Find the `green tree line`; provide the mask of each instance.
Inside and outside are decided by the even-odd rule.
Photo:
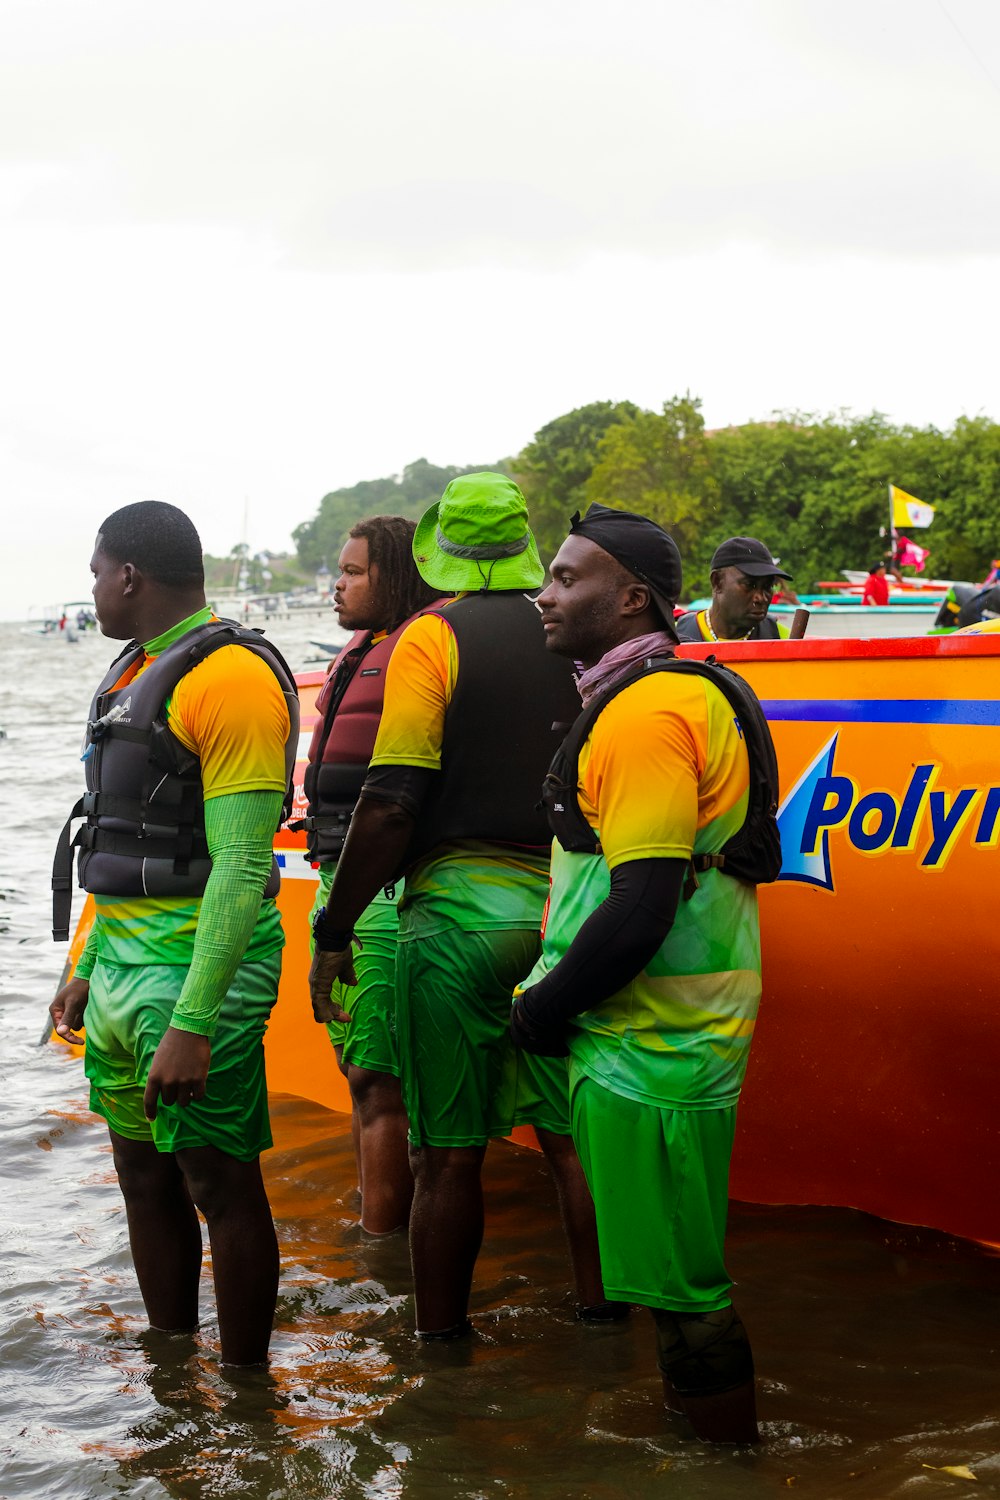
[[[332,568],[348,530],[362,516],[382,511],[419,517],[454,476],[482,466],[511,472],[523,488],[543,560],[551,559],[566,533],[570,515],[594,501],[648,514],[672,532],[682,552],[687,597],[708,592],[709,559],[718,543],[732,535],[757,535],[779,556],[801,592],[847,568],[866,567],[886,549],[879,530],[888,524],[887,486],[890,482],[937,508],[934,524],[913,538],[931,549],[930,571],[937,575],[978,581],[1000,550],[1000,425],[985,417],[960,417],[950,430],[893,425],[883,416],[782,414],[773,420],[706,431],[699,400],[689,394],[668,400],[657,413],[628,402],[595,402],[565,414],[544,425],[518,456],[465,469],[433,466],[423,459],[407,467],[401,477],[368,481],[325,495],[316,516],[294,532],[301,565],[312,569],[325,559]]]
[[[228,557],[219,557],[206,553],[204,559],[206,589],[210,596],[215,592],[244,588],[253,593],[280,593],[312,585],[312,575],[302,567],[298,556],[285,553],[262,553],[252,554],[245,543],[239,543],[232,548]]]
[[[293,536],[301,565],[308,571],[313,571],[324,563],[335,573],[340,551],[352,526],[363,518],[377,514],[400,515],[417,520],[430,505],[437,501],[447,484],[458,475],[499,466],[493,462],[465,467],[437,466],[422,458],[405,467],[402,475],[362,481],[355,485],[330,492],[324,496],[314,517],[293,529]]]

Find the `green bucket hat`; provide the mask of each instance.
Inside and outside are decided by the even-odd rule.
[[[535,589],[544,582],[545,574],[528,524],[526,500],[515,482],[503,474],[487,471],[462,475],[449,482],[439,502],[428,509],[419,522],[413,539],[413,555],[421,577],[432,587],[449,593],[465,591]]]

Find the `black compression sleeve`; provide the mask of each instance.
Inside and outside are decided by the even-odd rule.
[[[640,972],[662,944],[674,921],[688,862],[675,857],[631,861],[612,870],[610,894],[581,927],[560,963],[538,983],[523,993],[514,1007],[511,1027],[516,1042],[527,1050],[555,1054],[564,1053],[563,1033],[567,1018],[599,1006]]]
[[[366,800],[396,803],[414,818],[418,818],[424,801],[430,790],[433,778],[440,773],[432,769],[400,765],[388,765],[369,768],[360,796]]]

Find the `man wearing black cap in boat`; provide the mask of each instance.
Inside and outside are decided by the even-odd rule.
[[[702,1439],[745,1443],[757,1440],[752,1354],[743,1324],[732,1308],[723,1248],[735,1112],[761,993],[756,889],[721,869],[719,852],[744,824],[751,781],[747,749],[731,703],[712,680],[648,662],[674,653],[673,605],[681,586],[680,556],[669,534],[642,516],[594,505],[573,527],[551,566],[551,581],[538,597],[548,649],[583,666],[578,685],[585,708],[549,772],[546,799],[554,832],[551,891],[541,957],[516,994],[511,1030],[521,1048],[545,1054],[569,1050],[572,1129],[595,1201],[606,1296],[651,1307],[667,1406],[687,1416]]]
[[[792,575],[781,569],[769,550],[761,541],[751,537],[735,537],[727,540],[716,549],[711,561],[712,602],[708,609],[684,613],[675,624],[680,641],[778,640],[788,638],[789,632],[786,626],[769,618],[768,612],[778,579],[790,580]]]

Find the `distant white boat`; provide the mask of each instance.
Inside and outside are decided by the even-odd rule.
[[[252,594],[242,591],[214,590],[209,601],[219,615],[240,621],[259,623],[273,619],[286,619],[298,612],[329,616],[333,613],[331,596],[303,588],[278,593]]]
[[[28,622],[22,628],[22,633],[33,636],[67,640],[73,642],[77,641],[81,633],[97,630],[97,620],[92,599],[29,607]]]
[[[893,591],[898,591],[926,594],[944,594],[956,580],[925,577],[904,576],[894,582]],[[870,575],[868,570],[842,569],[841,576],[852,590],[863,588],[865,582]],[[836,582],[817,583],[817,588],[828,589],[836,589],[844,586]]]

